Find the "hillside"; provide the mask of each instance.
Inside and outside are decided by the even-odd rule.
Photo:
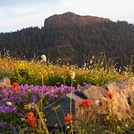
[[[122,66],[130,64],[130,59],[131,55],[134,55],[134,25],[123,21],[113,22],[108,19],[98,17],[84,16],[80,16],[69,12],[61,15],[55,15],[50,17],[45,20],[45,26],[40,29],[37,27],[32,27],[20,30],[15,32],[9,33],[0,33],[0,50],[3,54],[4,49],[10,51],[11,55],[23,58],[23,57],[25,55],[27,59],[33,58],[35,54],[38,56],[45,54],[51,61],[56,62],[60,58],[65,63],[70,62],[68,63],[73,64],[78,63],[79,66],[83,66],[84,62],[89,62],[92,56],[93,55],[98,56],[100,52],[104,52],[108,58],[115,57],[117,62],[119,63],[119,66]],[[67,21],[64,19],[68,18]],[[24,54],[23,56],[22,57],[22,53]]]

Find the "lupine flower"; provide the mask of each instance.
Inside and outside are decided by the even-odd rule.
[[[113,97],[114,95],[111,91],[110,93],[109,91],[108,96],[112,101],[114,101]]]
[[[64,119],[65,123],[67,124],[71,124],[73,117],[73,116],[68,114]]]
[[[0,113],[16,113],[18,111],[17,106],[19,105],[19,109],[20,108],[24,109],[26,107],[23,105],[27,105],[29,106],[29,108],[33,108],[34,104],[35,103],[36,103],[40,100],[42,96],[47,94],[50,98],[51,99],[57,98],[58,97],[63,94],[70,92],[74,92],[76,89],[75,87],[71,87],[63,85],[63,84],[59,86],[61,87],[53,86],[37,86],[25,84],[26,85],[21,86],[16,82],[14,82],[11,88],[5,88],[1,89],[0,98]],[[10,107],[6,102],[11,102],[12,104]],[[53,90],[56,92],[49,92],[50,91],[51,91]],[[21,106],[19,104],[21,103],[22,102],[23,102]],[[15,94],[18,92],[19,90],[19,94]],[[47,104],[47,100],[45,103]],[[29,110],[31,109],[27,109],[25,110]],[[13,104],[17,105],[15,106]],[[28,105],[29,103],[31,105]],[[29,91],[30,88],[30,93]],[[82,85],[81,87],[83,87]],[[49,93],[47,93],[48,91]],[[32,107],[31,106],[32,104]]]
[[[19,118],[24,118],[24,114],[20,113],[17,114]]]
[[[82,106],[83,105],[89,107],[91,104],[91,100],[89,99],[87,99],[83,101],[77,103],[78,106]]]
[[[86,84],[88,83],[83,83],[84,87],[89,86],[91,86],[91,83]]]

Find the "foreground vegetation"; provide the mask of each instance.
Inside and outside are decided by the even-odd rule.
[[[75,86],[78,84],[83,85],[83,83],[90,83],[93,85],[102,85],[109,82],[125,79],[130,77],[133,76],[132,67],[133,67],[132,63],[124,68],[120,68],[116,69],[115,67],[116,65],[113,58],[111,59],[107,59],[106,55],[103,53],[99,54],[101,55],[97,57],[92,56],[91,60],[87,63],[86,63],[80,68],[76,65],[72,65],[66,64],[68,65],[63,65],[61,61],[59,61],[54,65],[49,61],[44,62],[41,60],[36,59],[38,58],[34,58],[30,61],[26,60],[20,60],[16,58],[11,58],[11,57],[7,51],[4,56],[0,61],[0,78],[6,77],[10,78],[12,82],[16,82],[20,85],[28,84],[39,85],[48,85],[55,86],[53,85],[59,86],[62,84],[70,86]],[[72,84],[72,81],[71,76],[74,71],[75,73],[75,78]]]
[[[12,133],[17,134],[42,134],[55,133],[57,134],[62,133],[93,134],[97,134],[101,133],[106,134],[111,133],[115,134],[116,133],[133,133],[134,123],[134,118],[130,117],[121,121],[118,118],[114,113],[110,113],[109,115],[97,115],[96,111],[97,107],[97,103],[101,103],[96,101],[96,108],[92,111],[89,112],[88,109],[92,103],[89,98],[82,102],[78,102],[78,105],[80,108],[85,110],[84,114],[87,118],[80,113],[80,117],[74,117],[71,115],[66,115],[64,119],[65,127],[63,128],[60,126],[56,126],[57,128],[52,132],[47,128],[45,116],[42,112],[42,108],[56,101],[60,97],[64,94],[74,91],[84,86],[91,85],[97,85],[97,86],[114,81],[118,80],[122,80],[133,76],[132,65],[127,66],[123,72],[121,67],[118,70],[115,68],[114,59],[107,59],[104,53],[98,57],[93,56],[89,63],[84,64],[82,68],[80,68],[76,65],[63,65],[59,63],[54,65],[49,61],[40,61],[35,58],[30,61],[11,58],[8,54],[0,59],[0,78],[7,77],[11,78],[11,84],[12,85],[0,90],[0,124],[5,124],[1,133],[8,134]],[[109,93],[108,103],[113,103],[112,99],[113,95],[112,93]],[[105,123],[99,122],[103,116],[105,116]],[[61,108],[58,106],[52,109],[56,111],[57,108]]]

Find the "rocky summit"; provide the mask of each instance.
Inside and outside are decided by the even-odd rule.
[[[72,24],[82,25],[91,24],[97,22],[108,22],[112,20],[109,19],[100,17],[90,16],[81,16],[71,12],[66,12],[68,13],[58,14],[54,15],[49,17],[50,18],[45,19],[44,27],[53,27],[65,25]]]

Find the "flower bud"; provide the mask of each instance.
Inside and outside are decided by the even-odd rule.
[[[74,79],[75,77],[75,72],[72,72],[71,79]]]
[[[96,99],[95,104],[98,105],[100,101],[98,99],[97,101]]]
[[[42,55],[41,57],[43,62],[46,62],[46,55]]]
[[[11,106],[13,104],[10,102],[6,102],[6,105]]]

